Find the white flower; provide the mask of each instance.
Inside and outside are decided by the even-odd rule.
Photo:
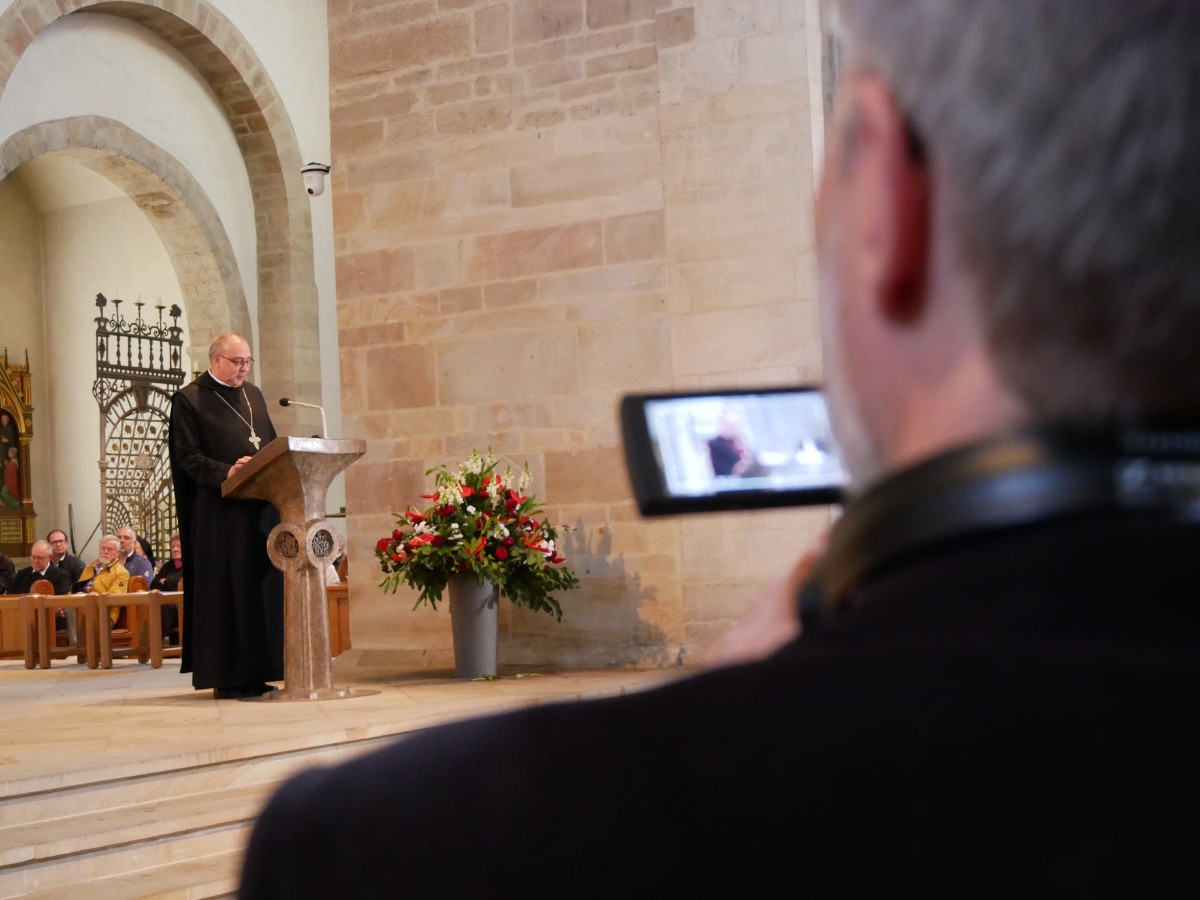
[[[472,515],[477,515],[477,509],[472,505],[468,505],[466,508],[467,512]]]
[[[487,485],[487,493],[490,501],[494,504],[499,503],[503,493],[503,486],[499,478],[495,478]]]
[[[526,463],[519,478],[516,490],[518,494],[526,494],[529,490],[532,484],[532,476],[527,463]]]

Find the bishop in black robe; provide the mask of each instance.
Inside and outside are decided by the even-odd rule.
[[[169,437],[170,455],[185,570],[181,673],[191,672],[195,689],[217,688],[217,696],[250,696],[271,689],[265,682],[283,680],[283,574],[270,563],[266,549],[267,536],[280,517],[266,501],[224,498],[220,489],[234,463],[277,437],[261,391],[239,374],[229,377],[228,357],[213,353],[213,367],[173,395]],[[212,377],[215,370],[228,377],[233,384]]]

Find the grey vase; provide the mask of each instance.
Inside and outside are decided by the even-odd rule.
[[[450,578],[448,584],[449,604],[452,628],[456,675],[461,678],[473,678],[498,675],[498,590],[489,582],[478,583],[472,575],[458,575]]]

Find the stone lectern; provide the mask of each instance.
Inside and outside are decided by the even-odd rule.
[[[365,452],[365,441],[280,436],[261,449],[245,466],[223,483],[222,493],[225,497],[266,500],[278,510],[282,521],[268,534],[267,549],[271,562],[284,573],[284,656],[285,688],[262,696],[264,700],[323,700],[378,693],[334,687],[325,588],[325,568],[342,552],[342,539],[325,518],[327,490],[333,478]]]

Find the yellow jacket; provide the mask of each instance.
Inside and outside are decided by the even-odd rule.
[[[119,561],[115,561],[97,572],[94,563],[86,566],[81,575],[78,583],[91,582],[88,592],[105,593],[128,593],[129,573]],[[115,624],[119,617],[120,607],[111,607],[109,611],[110,627]]]

